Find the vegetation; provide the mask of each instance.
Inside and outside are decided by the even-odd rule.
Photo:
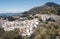
[[[49,22],[47,23],[43,22],[43,25],[42,25],[36,29],[36,37],[35,35],[34,39],[59,39],[60,34],[60,30],[59,32],[60,28],[60,25],[56,23],[52,22],[51,23]]]
[[[16,29],[13,31],[6,31],[6,32],[2,29],[4,28],[0,28],[0,39],[21,39],[23,38],[19,35],[19,31]]]

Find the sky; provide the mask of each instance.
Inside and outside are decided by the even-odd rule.
[[[60,1],[58,0],[0,0],[0,13],[9,13],[7,12],[13,13],[17,13],[27,11],[34,7],[41,6],[48,2],[53,2],[59,4],[60,4]]]

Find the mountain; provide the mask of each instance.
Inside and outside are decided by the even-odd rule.
[[[30,11],[23,12],[23,16],[27,16],[31,14],[34,15],[39,13],[40,14],[56,14],[60,15],[60,5],[52,2],[49,2],[45,3],[45,4],[41,6],[35,7],[29,10]]]
[[[47,3],[42,6],[35,7],[30,10],[29,9],[29,13],[33,13],[31,12],[36,13],[40,13],[45,10],[48,10],[46,11],[50,10],[49,11],[55,9],[56,10],[55,8],[59,8],[59,5],[55,3],[51,2],[49,2]]]
[[[58,4],[51,2],[49,2],[44,5],[48,6],[60,6]]]

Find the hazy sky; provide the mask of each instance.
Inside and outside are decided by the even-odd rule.
[[[34,7],[43,5],[44,3],[49,2],[54,2],[58,4],[60,4],[60,1],[58,0],[0,0],[0,13],[3,12],[3,13],[6,12],[21,12],[26,11]]]

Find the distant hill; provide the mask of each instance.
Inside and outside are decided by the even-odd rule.
[[[20,14],[18,13],[0,13],[0,16],[8,16],[6,17],[11,16],[18,16]]]
[[[42,6],[35,7],[29,10],[30,11],[23,12],[23,16],[27,16],[31,14],[34,15],[39,13],[42,14],[55,14],[60,15],[60,5],[52,2],[48,2],[46,3]]]

